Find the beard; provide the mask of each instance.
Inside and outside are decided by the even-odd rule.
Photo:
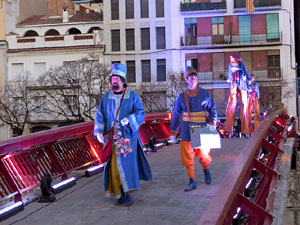
[[[120,87],[118,83],[114,83],[111,85],[111,89],[114,91],[119,90]]]

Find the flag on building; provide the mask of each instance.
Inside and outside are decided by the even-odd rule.
[[[246,0],[246,12],[247,14],[252,13],[254,13],[254,0]]]

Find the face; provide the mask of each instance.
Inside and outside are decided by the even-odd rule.
[[[254,78],[256,77],[252,76],[250,78],[252,82],[256,79]]]
[[[231,56],[230,57],[230,63],[235,66],[238,65],[238,60],[235,58]]]
[[[111,85],[111,89],[115,92],[119,92],[123,90],[123,83],[120,77],[119,76],[115,76],[113,75],[112,74],[110,83]]]
[[[197,88],[198,82],[198,76],[195,74],[191,75],[189,75],[186,80],[188,84],[188,89],[193,90]]]

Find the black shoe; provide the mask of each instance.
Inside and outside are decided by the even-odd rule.
[[[129,207],[130,206],[134,203],[134,201],[132,197],[127,193],[125,193],[124,198],[124,202],[123,202],[125,206]]]
[[[211,184],[211,178],[210,171],[208,170],[204,170],[205,178],[206,185],[207,184]]]
[[[195,189],[196,189],[197,186],[196,185],[193,179],[194,178],[190,178],[190,182],[188,186],[183,190],[186,192],[191,191]]]

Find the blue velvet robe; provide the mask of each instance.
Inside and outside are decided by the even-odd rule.
[[[138,96],[133,90],[126,90],[123,101],[121,105],[119,113],[117,117],[117,121],[121,121],[125,116],[129,121],[130,127],[120,125],[121,127],[122,136],[130,139],[130,141],[133,151],[126,156],[122,154],[119,157],[117,154],[117,166],[120,174],[123,190],[125,192],[138,189],[140,188],[139,180],[152,180],[152,175],[151,170],[143,151],[143,147],[139,132],[139,128],[144,120],[145,114],[143,105]],[[113,126],[115,115],[120,104],[121,96],[123,95],[114,95],[112,91],[108,91],[103,97],[100,102],[96,115],[94,129],[94,136],[98,133],[102,134],[109,130]],[[106,192],[109,173],[108,169],[105,165],[104,172],[104,190]]]

